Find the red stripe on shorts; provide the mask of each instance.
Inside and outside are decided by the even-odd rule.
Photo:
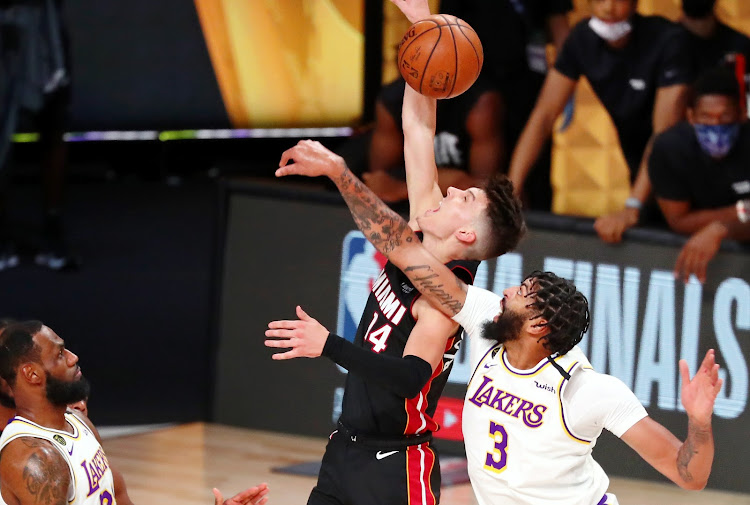
[[[431,487],[431,480],[432,472],[436,470],[435,465],[436,460],[434,451],[429,447],[429,443],[426,443],[408,447],[406,451],[407,483],[408,505],[436,505],[437,501],[434,493]]]

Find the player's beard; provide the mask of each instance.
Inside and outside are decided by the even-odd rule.
[[[57,379],[51,376],[49,372],[46,372],[47,377],[46,388],[46,397],[49,402],[56,406],[65,406],[88,398],[90,391],[90,385],[83,375],[78,379],[71,381],[65,381]]]
[[[524,315],[507,308],[496,320],[487,321],[483,326],[483,338],[503,344],[507,342],[513,341],[518,339],[526,317]]]

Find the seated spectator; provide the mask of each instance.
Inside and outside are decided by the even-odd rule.
[[[602,240],[618,243],[624,231],[638,222],[641,208],[651,194],[646,162],[653,134],[659,133],[683,119],[690,72],[689,56],[685,50],[685,34],[676,24],[657,16],[642,16],[636,13],[637,0],[590,0],[592,15],[575,26],[566,40],[553,69],[549,72],[539,98],[512,156],[509,175],[519,194],[524,190],[527,177],[540,149],[551,134],[554,123],[573,93],[578,79],[583,75],[589,80],[594,91],[610,115],[617,130],[621,147],[631,172],[632,189],[624,210],[596,219],[595,228]]]
[[[675,268],[675,274],[687,280],[694,273],[702,283],[706,280],[706,265],[715,256],[723,239],[728,238],[743,240],[750,239],[749,226],[739,226],[750,219],[750,125],[744,121],[740,111],[738,83],[730,69],[719,67],[705,72],[695,84],[687,116],[689,121],[679,123],[656,137],[649,163],[649,172],[657,201],[671,229],[692,237],[681,253]]]
[[[482,41],[485,59],[482,74],[501,94],[503,101],[503,127],[505,144],[511,149],[516,144],[534,106],[548,70],[546,44],[553,43],[558,54],[570,30],[567,14],[573,9],[571,0],[504,0],[498,1],[476,0],[442,0],[440,4],[441,12],[454,15],[468,22],[476,31]],[[552,194],[550,180],[551,143],[547,142],[539,154],[536,162],[530,171],[527,185],[535,190],[529,193],[526,203],[529,208],[550,211]]]
[[[437,123],[434,141],[436,162],[439,174],[439,183],[443,193],[451,186],[463,189],[478,185],[501,168],[504,151],[500,121],[501,115],[499,94],[491,89],[484,81],[478,80],[468,91],[454,98],[437,101]],[[400,78],[382,88],[376,103],[375,124],[369,151],[369,172],[362,175],[364,181],[380,198],[389,203],[407,200],[404,164],[404,140],[401,118],[405,81]]]
[[[695,74],[699,74],[706,70],[726,62],[731,58],[742,55],[745,67],[750,63],[750,38],[744,34],[735,30],[718,20],[714,11],[716,0],[682,0],[683,15],[680,19],[680,23],[688,33],[689,51],[693,59]]]

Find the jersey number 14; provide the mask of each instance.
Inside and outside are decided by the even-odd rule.
[[[364,338],[364,340],[373,344],[372,350],[377,353],[379,353],[386,349],[388,339],[393,328],[387,323],[373,331],[373,329],[378,319],[378,314],[374,312],[372,321],[369,326]]]

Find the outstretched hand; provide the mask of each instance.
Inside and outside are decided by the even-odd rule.
[[[290,348],[290,351],[276,353],[271,357],[275,360],[283,360],[304,357],[312,358],[320,356],[322,352],[329,334],[328,330],[316,320],[307,314],[301,307],[297,305],[296,310],[298,320],[281,320],[269,322],[265,337],[277,337],[273,340],[265,340],[265,346],[275,348]]]
[[[428,0],[389,0],[400,9],[412,24],[431,15]]]
[[[293,147],[283,152],[279,166],[275,173],[276,177],[281,177],[291,175],[300,175],[309,177],[326,176],[332,178],[336,177],[348,168],[342,158],[323,146],[320,142],[309,140],[301,140]]]
[[[263,505],[267,503],[268,499],[266,496],[269,491],[267,484],[263,483],[243,491],[224,501],[221,492],[216,488],[213,489],[213,493],[215,497],[215,505]]]
[[[679,367],[682,380],[682,387],[681,391],[682,403],[688,416],[696,422],[704,425],[710,423],[716,398],[722,386],[723,381],[718,374],[720,367],[715,361],[715,351],[711,348],[707,353],[699,369],[694,377],[690,379],[688,366],[686,360],[680,360]]]

